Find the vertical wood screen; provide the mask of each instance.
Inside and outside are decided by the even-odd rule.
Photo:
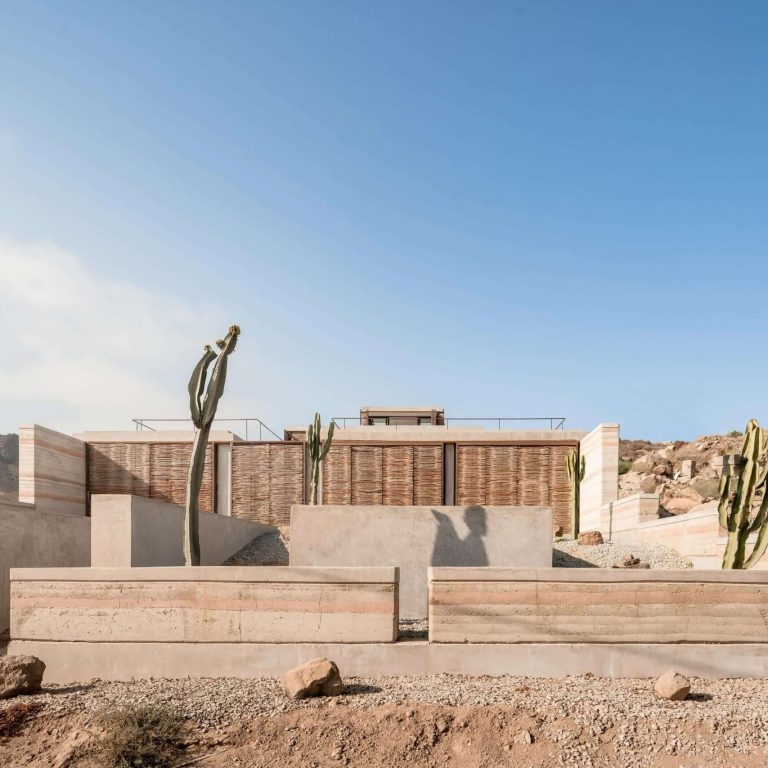
[[[554,524],[563,526],[565,531],[570,531],[570,488],[566,477],[564,459],[571,447],[559,445],[551,446],[457,445],[456,489],[456,504],[461,505],[501,505],[552,506]]]
[[[305,487],[304,474],[305,444],[276,443],[272,444],[232,443],[232,480],[231,484],[232,516],[272,525],[288,525],[290,521],[290,509],[293,504],[302,504],[305,500]]]
[[[164,501],[182,506],[186,504],[186,484],[191,448],[191,443],[93,443],[87,445],[87,464],[88,490],[90,494],[132,494]],[[214,512],[214,446],[210,444],[207,448],[200,497],[200,512]]]
[[[441,505],[443,497],[443,470],[442,445],[351,445],[333,444],[323,464],[322,499],[324,504],[393,505],[397,506],[426,505]]]

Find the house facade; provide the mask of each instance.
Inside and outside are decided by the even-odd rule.
[[[581,487],[582,528],[599,525],[601,506],[617,499],[619,426],[603,423],[591,431],[565,429],[561,419],[547,419],[543,428],[514,428],[520,422],[512,419],[477,420],[447,417],[442,408],[386,408],[365,406],[356,417],[334,419],[336,427],[332,446],[322,466],[320,501],[326,504],[409,506],[418,505],[551,506],[555,525],[570,529],[570,488],[565,473],[565,455],[576,447],[586,459],[586,474]],[[201,510],[276,525],[289,524],[291,505],[307,503],[309,466],[306,449],[306,426],[286,427],[283,440],[248,441],[229,431],[213,431],[208,449],[201,498]],[[83,514],[87,514],[88,500],[93,494],[132,494],[183,505],[192,434],[188,431],[147,430],[127,432],[88,432],[67,438],[69,469],[74,454],[82,455]],[[32,451],[37,436],[37,456],[52,442],[51,431],[40,427],[24,427],[21,438]],[[22,492],[35,496],[30,462],[20,467]]]

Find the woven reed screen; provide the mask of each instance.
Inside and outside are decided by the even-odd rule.
[[[191,450],[191,443],[92,443],[87,446],[87,465],[88,490],[90,494],[132,494],[160,500],[183,506],[186,502],[186,482]],[[208,445],[200,496],[200,512],[214,512],[213,452],[214,445]]]
[[[499,505],[552,506],[554,525],[562,525],[565,531],[570,531],[570,489],[565,472],[564,457],[571,447],[559,446],[458,445],[456,460],[456,504],[461,505]]]
[[[415,505],[441,505],[443,497],[443,469],[442,446],[356,445],[333,444],[323,464],[322,499],[324,504],[345,504],[410,506]]]
[[[232,443],[232,475],[231,492],[232,516],[272,525],[286,525],[290,523],[290,509],[293,504],[302,504],[305,500],[304,466],[305,448],[303,444],[290,444],[284,443],[268,444]]]

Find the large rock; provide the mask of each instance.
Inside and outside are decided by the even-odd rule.
[[[654,687],[654,691],[659,698],[675,701],[683,700],[688,696],[691,686],[690,681],[682,675],[674,671],[669,671],[660,677],[657,681]]]
[[[662,481],[657,475],[649,475],[641,480],[639,484],[639,488],[642,493],[654,493]]]
[[[604,543],[604,541],[601,532],[597,531],[589,531],[578,534],[578,545],[583,546],[599,545]]]
[[[314,696],[336,696],[343,693],[344,685],[337,666],[334,662],[324,658],[317,658],[286,672],[282,677],[283,688],[287,696],[296,699],[301,699]]]
[[[7,699],[22,694],[32,694],[40,690],[46,665],[39,658],[32,656],[11,655],[0,657],[0,699]]]

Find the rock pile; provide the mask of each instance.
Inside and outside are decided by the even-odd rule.
[[[620,460],[624,465],[631,464],[630,469],[619,476],[619,498],[639,493],[659,493],[661,508],[671,515],[684,514],[700,504],[713,500],[718,496],[719,480],[713,464],[717,457],[739,453],[743,437],[712,435],[701,437],[691,442],[650,443],[645,441],[620,441]]]

